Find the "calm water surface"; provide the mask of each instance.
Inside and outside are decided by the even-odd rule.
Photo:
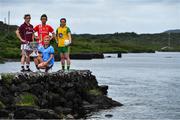
[[[98,81],[100,85],[109,85],[108,96],[113,98],[115,100],[120,102],[125,105],[122,107],[117,107],[112,109],[106,110],[102,110],[98,112],[93,113],[87,118],[92,119],[107,119],[130,120],[180,120],[180,53],[164,53],[158,52],[154,54],[148,54],[144,53],[140,54],[123,54],[121,59],[114,55],[109,55],[113,57],[104,59],[84,60],[72,60],[72,69],[90,69],[94,75],[96,75]],[[20,62],[9,62],[4,64],[0,64],[0,73],[5,72],[15,72],[20,70]],[[56,71],[60,69],[60,63],[56,62],[52,70],[52,71]],[[114,116],[110,118],[104,117],[107,114],[111,114]],[[34,65],[32,62],[31,67],[34,71],[35,69]]]

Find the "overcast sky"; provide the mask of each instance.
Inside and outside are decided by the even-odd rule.
[[[32,17],[31,22],[34,26],[40,23],[40,16],[45,13],[48,17],[48,22],[55,30],[59,25],[59,18],[63,17],[67,18],[67,24],[70,28],[73,33],[87,33],[96,34],[103,33],[125,32],[148,33],[157,33],[162,32],[169,29],[180,29],[180,0],[28,0],[0,0],[0,21],[4,21],[4,18],[6,17],[9,9],[11,13],[11,19],[10,23],[16,25],[20,25],[24,22],[23,18],[24,14],[29,13]]]

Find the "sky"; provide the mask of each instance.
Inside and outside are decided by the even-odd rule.
[[[68,25],[73,33],[80,34],[86,33],[93,34],[102,34],[120,32],[125,32],[148,33],[159,33],[171,29],[180,29],[180,0],[28,0],[0,0],[0,21],[4,21],[5,17],[7,22],[8,11],[10,11],[10,24],[15,25],[21,25],[24,21],[23,16],[28,13],[31,14],[31,24],[36,25],[41,24],[40,17],[43,14],[47,14],[48,18],[47,24],[51,25],[55,30],[59,26],[59,22],[60,18],[65,17],[67,20],[67,27]]]

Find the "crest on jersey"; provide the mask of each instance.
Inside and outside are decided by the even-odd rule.
[[[61,33],[59,33],[59,37],[62,38],[63,36],[63,34]]]

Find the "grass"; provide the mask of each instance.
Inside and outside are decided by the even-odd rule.
[[[5,106],[0,100],[0,109],[6,108],[5,107]]]
[[[95,88],[88,91],[88,93],[92,95],[99,96],[103,95],[102,94],[102,93],[99,89]]]
[[[34,95],[30,93],[24,93],[19,96],[19,101],[15,104],[18,106],[37,106],[38,98]]]

